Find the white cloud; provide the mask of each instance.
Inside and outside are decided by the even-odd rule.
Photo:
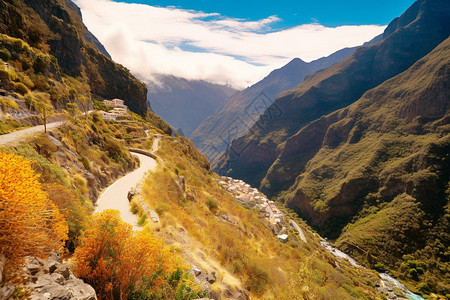
[[[75,0],[76,4],[82,9],[84,23],[104,45],[114,60],[126,66],[135,74],[145,80],[151,80],[153,74],[169,74],[190,79],[201,79],[216,83],[229,84],[241,89],[260,80],[272,70],[280,67],[296,57],[309,61],[325,56],[345,47],[357,46],[381,33],[385,27],[376,25],[344,26],[329,28],[316,23],[303,25],[288,29],[277,31],[272,30],[271,25],[281,20],[276,15],[257,21],[248,21],[220,16],[219,14],[206,14],[202,12],[180,9],[171,7],[167,8],[136,4],[120,3],[109,0]]]

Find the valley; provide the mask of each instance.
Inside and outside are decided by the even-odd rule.
[[[249,17],[237,17],[242,2],[229,17],[221,11],[197,11],[186,4],[108,0],[0,0],[0,299],[66,300],[225,299],[369,299],[450,300],[450,4],[448,0],[412,0],[400,12],[384,2],[386,20],[375,14],[374,2],[361,3],[366,12],[348,9],[341,17],[348,21],[330,21],[336,16],[321,8],[324,20],[291,24],[264,0],[258,8],[267,10],[263,18],[254,19],[259,10],[243,10]],[[298,3],[289,3],[290,12],[298,8]],[[355,21],[356,14],[368,22]],[[280,2],[279,10],[288,5]]]

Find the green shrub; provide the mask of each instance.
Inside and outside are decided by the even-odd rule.
[[[137,223],[139,226],[142,226],[145,222],[147,218],[147,217],[144,213],[139,219]]]
[[[163,214],[167,211],[169,210],[169,206],[165,203],[163,202],[159,202],[155,209],[155,211],[156,211],[158,215],[162,215]]]
[[[15,82],[14,85],[16,91],[23,95],[27,94],[29,91],[27,87],[27,86],[20,82]]]
[[[81,156],[82,162],[83,165],[86,170],[91,171],[91,168],[90,163],[88,158],[82,154],[79,156]]]
[[[213,211],[217,209],[218,207],[218,205],[216,201],[210,196],[208,196],[206,200],[206,204],[210,211]]]
[[[248,289],[256,294],[260,295],[263,294],[271,280],[269,272],[262,267],[263,266],[258,265],[255,263],[251,263],[249,267],[247,285]]]

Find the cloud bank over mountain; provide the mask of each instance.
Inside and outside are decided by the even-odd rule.
[[[272,25],[281,20],[275,15],[256,21],[250,21],[231,18],[215,13],[211,14],[172,7],[159,7],[147,5],[122,3],[106,0],[76,0],[76,4],[81,7],[84,22],[104,45],[114,60],[126,66],[135,74],[145,80],[152,80],[154,74],[168,74],[189,79],[196,79],[243,88],[260,80],[272,70],[280,67],[295,57],[310,61],[330,54],[340,49],[359,45],[382,33],[386,26],[372,25],[326,27],[318,23],[300,25],[292,28],[273,30]]]

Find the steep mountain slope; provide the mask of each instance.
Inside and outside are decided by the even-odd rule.
[[[65,74],[78,78],[88,84],[93,96],[99,99],[116,97],[124,99],[129,107],[134,111],[144,115],[147,111],[146,90],[145,85],[139,81],[124,67],[115,63],[107,55],[105,50],[98,41],[86,28],[82,22],[80,11],[70,0],[15,0],[7,1],[1,0],[0,5],[0,32],[24,40],[30,45],[54,56]],[[87,91],[85,96],[90,93]]]
[[[437,48],[406,71],[364,94],[362,98],[350,106],[323,117],[306,126],[286,141],[277,160],[271,167],[264,181],[268,185],[271,181],[279,182],[281,177],[291,183],[291,176],[296,177],[295,182],[281,198],[320,231],[332,238],[338,238],[338,245],[372,265],[383,264],[403,273],[404,277],[427,283],[430,289],[444,294],[450,291],[448,270],[449,266],[448,246],[450,241],[449,211],[450,165],[449,158],[450,146],[450,37]],[[410,270],[417,267],[408,266],[414,259],[426,263],[417,274]],[[430,278],[437,278],[439,285]],[[406,263],[400,267],[400,262]]]
[[[360,98],[364,92],[380,84],[384,81],[404,71],[448,37],[450,32],[450,2],[443,0],[419,0],[414,3],[402,16],[392,21],[384,33],[382,41],[372,46],[358,48],[353,55],[341,62],[331,67],[306,78],[301,84],[292,90],[280,94],[275,102],[249,131],[242,137],[234,141],[217,169],[224,174],[229,174],[233,177],[241,178],[254,185],[259,186],[267,171],[279,155],[281,148],[280,144],[310,122],[336,110],[345,107]],[[270,194],[275,194],[291,185],[294,178],[282,178],[276,182],[266,183],[261,187]],[[299,158],[307,161],[309,158]]]
[[[204,81],[198,80],[188,80],[173,76],[161,75],[156,77],[156,81],[147,83],[148,91],[148,100],[153,111],[171,125],[176,128],[180,128],[188,138],[204,119],[214,113],[216,109],[222,106],[226,99],[237,91],[233,88]]]
[[[286,65],[279,69],[272,71],[269,75],[259,82],[227,99],[223,106],[213,115],[205,119],[192,134],[191,139],[200,150],[207,155],[210,160],[214,163],[217,158],[225,151],[232,139],[236,138],[244,134],[258,119],[268,106],[272,104],[276,96],[282,91],[293,88],[303,80],[305,76],[332,65],[351,55],[357,47],[353,48],[345,48],[329,56],[307,63],[298,58],[294,59]]]

